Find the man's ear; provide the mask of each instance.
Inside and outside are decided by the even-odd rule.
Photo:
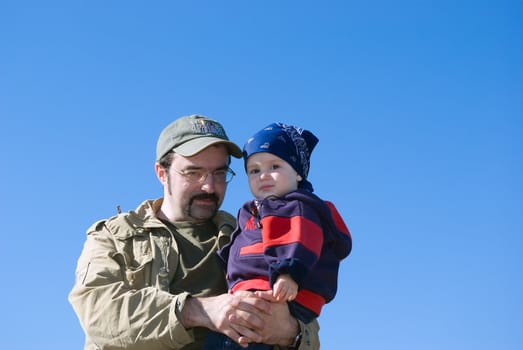
[[[155,164],[155,171],[158,179],[163,185],[167,184],[168,180],[168,177],[167,170],[161,166],[160,165],[157,161]]]

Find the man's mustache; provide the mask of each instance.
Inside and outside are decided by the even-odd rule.
[[[212,200],[216,203],[218,203],[218,197],[214,194],[202,193],[204,194],[199,194],[192,197],[191,200],[191,205],[193,201],[198,199],[207,200]]]

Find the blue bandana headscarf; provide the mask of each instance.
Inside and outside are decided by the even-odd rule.
[[[302,181],[299,182],[298,187],[313,192],[312,184],[306,179],[309,173],[311,153],[319,140],[311,132],[295,126],[288,125],[281,123],[273,123],[264,128],[248,139],[243,149],[243,157],[246,163],[247,158],[255,153],[266,152],[273,154],[284,160],[291,165],[296,172],[302,177]]]

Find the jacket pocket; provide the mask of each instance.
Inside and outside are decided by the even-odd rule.
[[[116,240],[117,251],[113,254],[113,258],[118,262],[124,272],[124,280],[128,283],[131,288],[136,289],[143,288],[150,285],[153,257],[149,240],[147,236],[141,235],[134,235],[122,240]]]
[[[125,273],[125,278],[129,284],[131,288],[136,289],[145,288],[143,287],[149,286],[150,282],[150,277],[152,261],[153,260],[151,256],[147,257],[149,258],[143,260],[141,265],[135,268],[133,267],[126,268]]]

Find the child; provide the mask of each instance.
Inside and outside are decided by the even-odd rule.
[[[217,253],[227,267],[227,279],[231,293],[240,290],[272,290],[275,300],[289,302],[290,313],[305,323],[320,315],[321,307],[332,300],[336,293],[339,262],[350,254],[352,246],[351,236],[343,220],[332,203],[322,200],[314,194],[312,184],[307,180],[311,153],[318,140],[312,133],[301,128],[274,122],[251,137],[244,146],[243,155],[250,189],[255,198],[245,203],[239,211],[237,227],[231,236],[231,242]],[[204,349],[244,349],[222,334],[211,333]],[[250,343],[248,349],[273,349],[270,345]]]

